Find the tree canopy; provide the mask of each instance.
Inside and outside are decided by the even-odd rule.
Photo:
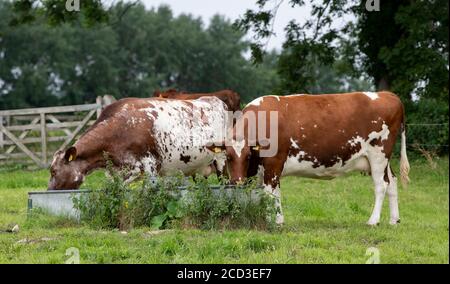
[[[258,8],[254,10],[248,10],[235,25],[244,31],[253,31],[255,35],[252,45],[252,53],[255,61],[261,61],[263,53],[262,40],[272,35],[271,26],[276,17],[277,7],[285,1],[293,7],[310,5],[312,16],[303,23],[293,20],[285,28],[287,38],[284,44],[284,50],[280,58],[279,68],[283,82],[282,87],[287,93],[306,90],[315,84],[317,77],[311,73],[311,67],[319,64],[327,66],[333,65],[336,61],[347,62],[347,70],[350,66],[354,75],[367,74],[373,81],[377,90],[392,90],[408,102],[414,96],[428,98],[448,99],[448,8],[449,4],[447,0],[418,0],[380,1],[380,11],[367,10],[366,3],[372,1],[342,0],[288,0],[257,0]],[[336,21],[342,22],[343,16],[352,16],[354,20],[349,20],[343,25]]]
[[[206,27],[202,20],[189,15],[174,17],[170,8],[165,5],[148,11],[141,3],[130,6],[126,3],[119,2],[108,11],[108,23],[101,23],[88,27],[79,22],[62,23],[55,26],[49,26],[45,16],[37,14],[33,22],[10,26],[15,16],[12,3],[0,0],[0,109],[92,102],[97,95],[110,94],[117,98],[126,97],[148,97],[157,89],[177,88],[189,92],[205,92],[228,88],[239,92],[245,101],[271,92],[277,82],[277,75],[274,69],[274,64],[269,61],[259,66],[254,66],[245,56],[249,44],[243,39],[244,33],[234,29],[230,21],[221,16],[215,16]]]

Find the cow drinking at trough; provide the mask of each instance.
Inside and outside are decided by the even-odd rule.
[[[238,183],[248,176],[258,173],[262,175],[265,189],[274,195],[278,209],[277,223],[283,223],[283,216],[281,212],[280,177],[290,175],[322,179],[331,179],[352,171],[359,171],[371,174],[375,188],[375,205],[368,224],[375,225],[379,223],[383,200],[386,192],[389,198],[390,210],[390,224],[400,223],[397,195],[397,180],[390,166],[390,161],[397,136],[401,132],[400,176],[402,183],[407,185],[409,168],[406,152],[404,108],[398,97],[388,92],[366,92],[360,93],[317,95],[266,96],[254,100],[244,108],[243,115],[234,127],[231,139],[227,139],[222,145],[206,147],[214,152],[223,151],[227,156],[227,165],[231,181]],[[268,112],[277,114],[276,128]],[[270,139],[266,139],[266,133],[270,134]],[[255,119],[252,124],[250,117]]]
[[[227,123],[227,107],[222,101],[215,97],[204,97],[199,99],[186,101],[160,98],[129,98],[120,100],[106,107],[98,119],[80,138],[74,145],[65,151],[59,151],[55,153],[50,169],[51,173],[48,189],[76,189],[80,187],[86,175],[97,169],[106,167],[107,163],[106,154],[116,168],[128,168],[133,175],[129,178],[137,176],[144,172],[152,176],[157,175],[169,175],[179,171],[187,175],[198,173],[203,173],[216,158],[217,165],[222,166],[224,161],[220,163],[215,155],[205,149],[204,144],[223,138],[223,133]]]
[[[241,110],[240,103],[240,95],[234,91],[228,90],[223,90],[215,92],[209,93],[188,93],[180,92],[174,89],[171,89],[164,92],[155,91],[153,95],[156,97],[186,100],[197,99],[201,97],[216,97],[223,101],[227,106],[229,111],[237,111]]]

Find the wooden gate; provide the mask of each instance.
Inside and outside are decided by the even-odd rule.
[[[34,164],[41,168],[48,167],[54,152],[59,149],[63,150],[73,142],[81,133],[86,126],[92,125],[104,106],[110,102],[105,103],[104,97],[98,97],[95,104],[76,105],[68,106],[5,110],[0,110],[0,164]]]

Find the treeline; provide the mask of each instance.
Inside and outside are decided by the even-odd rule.
[[[228,88],[239,92],[245,101],[269,93],[277,83],[277,74],[274,65],[276,54],[271,55],[263,65],[255,66],[245,58],[248,46],[243,33],[233,29],[231,22],[220,16],[215,16],[207,27],[201,19],[186,15],[174,16],[170,8],[162,6],[157,9],[146,10],[142,4],[133,6],[123,13],[125,4],[119,3],[110,10],[110,22],[87,28],[77,23],[49,26],[44,19],[38,19],[32,23],[15,26],[9,26],[12,16],[10,2],[0,1],[0,109],[47,106],[93,102],[98,95],[110,94],[117,98],[128,97],[150,97],[154,90],[172,88],[192,92],[205,92]]]

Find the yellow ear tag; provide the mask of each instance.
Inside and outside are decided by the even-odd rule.
[[[256,146],[252,148],[253,150],[258,151],[260,150],[260,146]]]
[[[217,147],[215,147],[214,150],[215,153],[221,153],[222,152],[221,148]]]
[[[73,155],[70,155],[69,158],[69,162],[73,160]]]

